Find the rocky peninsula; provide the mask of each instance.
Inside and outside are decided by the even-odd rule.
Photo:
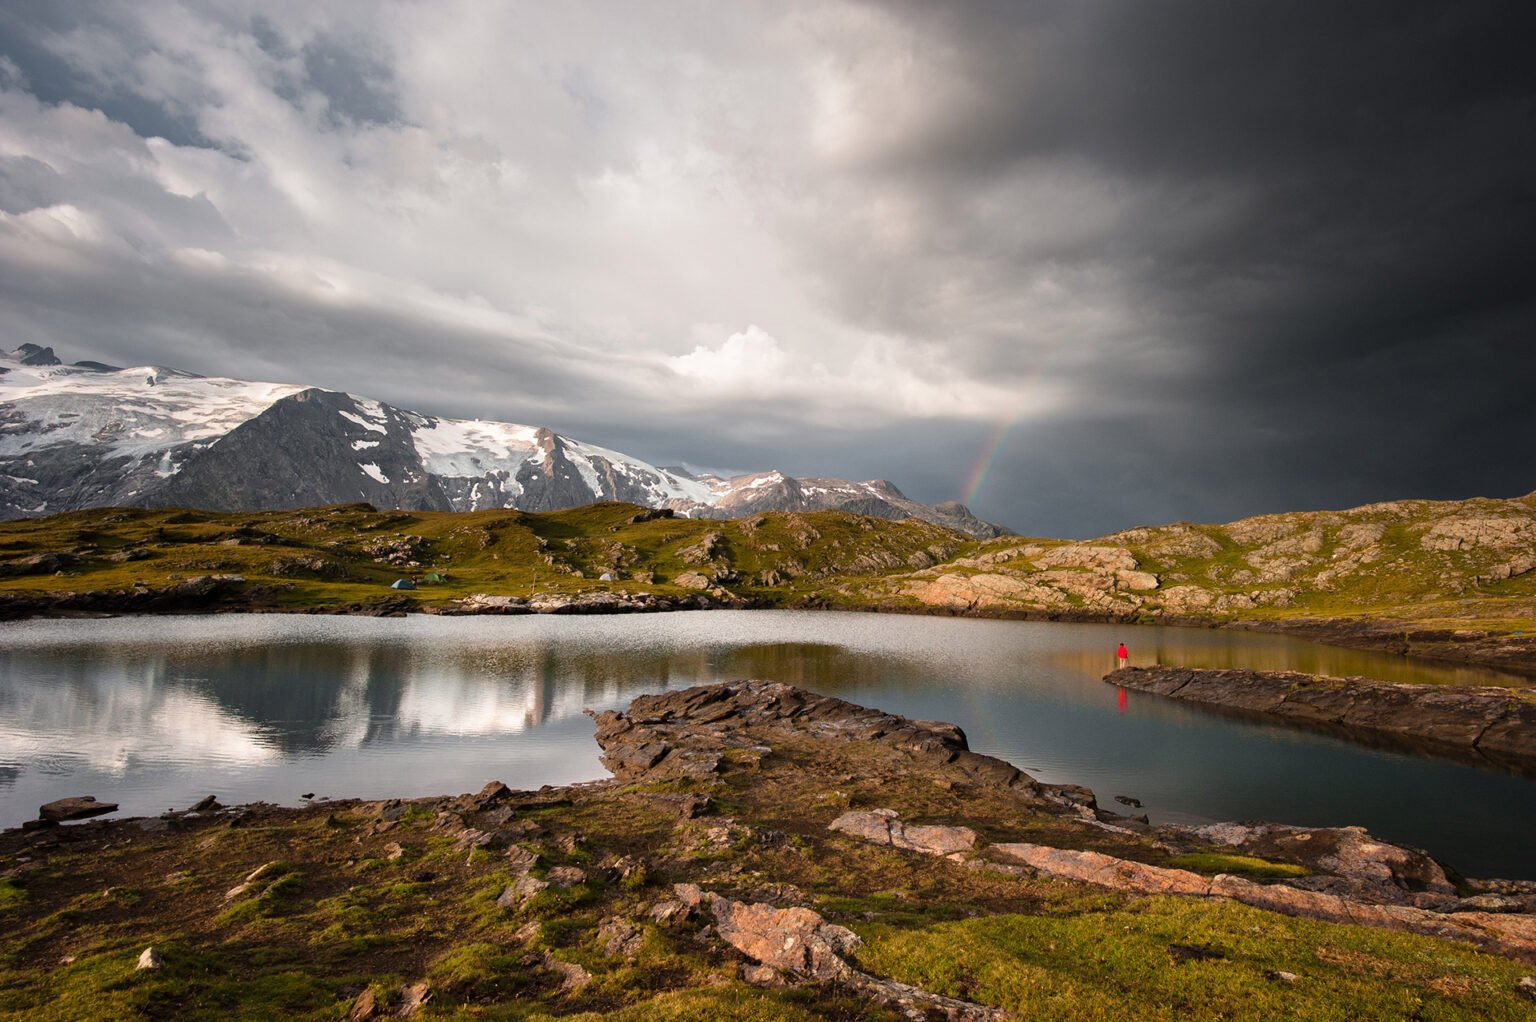
[[[1357,677],[1333,678],[1300,673],[1241,670],[1200,670],[1176,667],[1128,668],[1106,674],[1104,681],[1117,686],[1267,720],[1295,724],[1354,740],[1413,752],[1433,754],[1536,776],[1536,689],[1404,684]]]
[[[420,799],[223,808],[214,799],[154,818],[37,825],[0,834],[1,1018],[202,1017],[694,1019],[1379,1018],[1515,1019],[1529,1017],[1536,988],[1536,883],[1467,880],[1418,851],[1380,841],[1358,829],[1263,825],[1159,826],[1102,808],[1087,788],[1039,782],[1009,763],[974,752],[957,726],[894,716],[771,681],[741,681],[647,696],[593,721],[611,779],[529,792],[491,781],[471,794]]]

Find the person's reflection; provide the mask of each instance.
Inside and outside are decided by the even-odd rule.
[[[1117,707],[1119,713],[1124,714],[1127,709],[1127,690],[1123,687],[1119,687],[1117,694]]]

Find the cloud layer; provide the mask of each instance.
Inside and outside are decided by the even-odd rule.
[[[31,340],[72,356],[339,387],[427,411],[535,422],[665,463],[893,478],[919,500],[972,496],[976,512],[1029,532],[1077,535],[1175,518],[1206,519],[1402,496],[1510,495],[1536,489],[1536,475],[1509,442],[1536,434],[1532,209],[1536,91],[1520,46],[1536,18],[1520,4],[1332,4],[1327,10],[1186,3],[479,4],[431,3],[31,5],[0,11],[0,297],[9,348]]]

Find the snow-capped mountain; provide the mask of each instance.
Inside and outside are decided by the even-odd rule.
[[[792,478],[775,471],[723,478],[655,466],[616,451],[572,439],[541,427],[424,415],[351,394],[308,387],[208,377],[156,366],[121,368],[95,363],[62,364],[50,348],[26,345],[0,357],[0,518],[31,516],[97,506],[185,506],[216,510],[298,507],[357,501],[410,510],[559,509],[604,500],[626,501],[697,517],[738,517],[765,511],[838,508],[884,518],[918,517],[980,536],[998,535],[1001,529],[977,519],[959,503],[927,505],[908,500],[891,482]]]

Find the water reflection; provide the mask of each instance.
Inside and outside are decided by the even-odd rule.
[[[621,707],[637,694],[731,678],[772,677],[906,715],[959,722],[977,750],[1001,756],[1048,780],[1088,784],[1107,802],[1115,793],[1141,797],[1154,819],[1268,818],[1300,823],[1365,823],[1384,835],[1431,848],[1472,872],[1531,875],[1536,867],[1516,852],[1536,837],[1536,783],[1351,745],[1323,736],[1219,716],[1101,684],[1119,640],[1130,645],[1132,662],[1266,668],[1420,681],[1518,682],[1497,672],[1443,668],[1250,633],[815,613],[711,612],[624,618],[408,619],[404,621],[263,616],[22,623],[5,626],[0,658],[0,826],[16,826],[50,798],[90,793],[143,815],[214,793],[226,801],[295,801],[302,791],[375,797],[472,790],[493,777],[524,788],[602,776],[584,708]]]

